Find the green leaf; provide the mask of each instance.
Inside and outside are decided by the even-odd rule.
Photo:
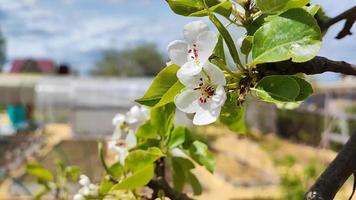
[[[66,178],[67,178],[72,181],[77,181],[79,179],[80,173],[80,168],[75,166],[69,166],[65,168],[65,174]]]
[[[201,195],[202,191],[202,187],[199,181],[195,175],[189,171],[188,172],[187,177],[188,181],[190,184],[193,190],[193,194],[196,195]]]
[[[157,132],[159,135],[164,136],[168,135],[173,128],[174,124],[175,106],[173,103],[160,107],[157,108],[153,108],[152,107],[150,117],[151,115],[151,124]]]
[[[111,166],[110,165],[109,172],[110,170],[110,175],[115,178],[120,178],[123,174],[123,168],[120,163],[116,162],[118,163],[116,163]]]
[[[195,168],[194,164],[189,160],[185,158],[179,157],[173,157],[171,158],[172,172],[173,185],[176,191],[182,191],[185,183],[188,181],[188,177],[190,172],[190,170]]]
[[[136,132],[136,136],[139,138],[144,139],[156,139],[158,137],[158,133],[156,129],[152,126],[151,121],[146,121],[145,123],[140,126],[139,127]]]
[[[205,7],[203,0],[166,0],[173,12],[179,15],[188,16],[198,17],[207,16],[208,14]],[[231,2],[227,1],[225,2],[221,2],[217,0],[205,0],[210,12],[214,12],[226,17],[230,16],[232,10],[232,6]]]
[[[184,87],[184,85],[178,81],[176,81],[176,83],[163,95],[161,99],[155,106],[156,107],[160,107],[173,102],[177,94],[179,94]]]
[[[194,141],[192,144],[192,145],[189,150],[189,153],[192,158],[201,165],[205,166],[205,167],[208,171],[213,172],[215,168],[215,161],[213,155],[209,150],[207,145],[199,141]]]
[[[226,2],[222,2],[216,5],[212,6],[209,8],[209,12],[206,9],[196,12],[193,13],[188,16],[200,17],[207,16],[208,16],[210,11],[211,12],[214,12],[219,14],[227,18],[229,18],[231,14],[232,10],[232,3],[228,1],[224,1]]]
[[[234,95],[228,94],[227,100],[222,108],[219,120],[231,130],[238,133],[246,133],[245,110],[245,107],[239,106],[237,104],[237,99],[238,99],[237,95]]]
[[[174,148],[184,143],[185,139],[186,131],[187,133],[187,128],[185,127],[179,126],[181,127],[177,127],[172,131],[170,139],[168,144],[169,148],[173,149]]]
[[[214,49],[213,53],[216,57],[220,58],[223,62],[223,64],[227,65],[226,64],[224,48],[224,44],[223,37],[219,34],[217,43]]]
[[[223,24],[220,22],[218,18],[214,15],[209,15],[209,19],[211,20],[218,30],[220,34],[223,38],[226,43],[230,53],[233,59],[236,64],[241,64],[237,50],[234,42],[230,34]]]
[[[204,9],[204,5],[202,1],[200,0],[166,0],[173,12],[179,15],[188,16],[193,13],[198,12]]]
[[[171,163],[172,161],[172,175],[173,185],[174,189],[181,192],[183,190],[185,182],[186,182],[186,173],[183,165],[182,167],[178,160],[176,159],[179,157],[173,157]],[[193,166],[194,168],[194,165]]]
[[[312,4],[314,5],[306,6],[305,5],[304,9],[313,16],[316,15],[321,8],[321,6],[317,4]]]
[[[299,8],[297,9],[292,9],[278,16],[276,15],[265,18],[266,21],[254,34],[252,51],[253,61],[250,65],[254,65],[262,63],[272,62],[276,62],[290,59],[294,62],[304,62],[309,60],[316,56],[320,48],[321,41],[321,34],[317,23],[313,16],[303,9]]]
[[[113,186],[111,190],[130,190],[145,186],[153,177],[154,175],[154,166],[152,163],[151,165],[147,165],[141,168],[136,170],[131,176],[129,176],[123,180],[119,183]]]
[[[158,159],[163,156],[163,154],[158,148],[152,147],[154,148],[151,148],[146,151],[142,150],[138,150],[131,152],[130,153],[125,160],[125,168],[129,169],[131,172],[135,173],[140,170],[140,169],[152,164]]]
[[[246,55],[251,51],[253,42],[253,37],[251,36],[246,36],[243,41],[241,47],[241,52]]]
[[[172,64],[172,65],[165,67],[162,71],[158,73],[150,87],[142,98],[135,100],[137,102],[143,105],[149,106],[153,106],[157,104],[166,93],[177,81],[176,72],[178,71],[179,67],[179,66]]]
[[[269,76],[265,77],[257,83],[255,90],[258,97],[263,100],[269,102],[292,102],[297,100],[295,99],[299,96],[300,90],[298,82],[293,78],[289,76],[279,75],[272,75],[274,76]]]
[[[37,163],[31,163],[26,166],[26,173],[27,173],[32,176],[36,177],[39,181],[44,182],[54,181],[53,180],[54,178],[52,173],[48,170],[44,168],[41,164]]]
[[[252,21],[252,23],[248,25],[246,29],[247,29],[247,35],[251,36],[255,34],[254,33],[265,23],[265,18],[269,15],[265,14],[262,14]]]
[[[259,9],[264,13],[279,13],[285,11],[289,9],[295,8],[299,8],[305,6],[311,0],[256,0],[256,4]]]
[[[290,76],[298,83],[300,90],[299,94],[295,99],[295,101],[302,101],[309,97],[313,92],[313,89],[310,83],[303,79],[296,76]]]
[[[114,185],[114,184],[111,180],[110,182],[110,177],[108,176],[106,176],[101,182],[99,186],[99,194],[102,194],[100,195],[105,196],[111,189]]]

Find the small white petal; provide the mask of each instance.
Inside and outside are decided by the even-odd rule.
[[[212,98],[211,107],[213,109],[215,109],[224,105],[225,102],[227,97],[226,94],[225,90],[223,86],[220,85],[216,88],[215,93]]]
[[[135,105],[127,112],[126,117],[126,121],[128,124],[132,124],[139,123],[143,122],[149,118],[149,112],[147,108],[141,107]]]
[[[195,44],[197,40],[199,34],[205,31],[208,31],[209,29],[208,25],[202,21],[193,21],[193,22],[186,24],[184,28],[184,36],[187,41],[191,44]]]
[[[223,72],[223,71],[213,64],[209,62],[208,62],[204,64],[204,68],[205,72],[209,75],[210,78],[212,83],[214,84],[221,85],[226,85],[226,81],[225,76]]]
[[[201,78],[205,78],[204,77],[202,73],[198,73],[198,74],[193,76],[184,74],[183,75],[182,71],[178,70],[177,75],[178,78],[181,83],[187,87],[195,88],[199,83]]]
[[[187,158],[188,157],[181,149],[177,148],[174,148],[170,150],[170,153],[175,157],[180,157]]]
[[[202,107],[200,107],[196,113],[193,120],[193,124],[198,125],[205,125],[210,124],[216,121],[220,114],[221,108],[221,107],[214,109],[205,109]]]
[[[91,183],[89,178],[85,175],[81,174],[83,175],[80,175],[79,184],[83,186],[87,186]]]
[[[202,69],[202,66],[197,63],[193,61],[190,61],[186,63],[178,70],[177,74],[180,74],[184,76],[192,76],[196,75],[200,73]]]
[[[188,44],[184,41],[179,40],[175,40],[168,45],[168,53],[170,60],[171,58],[171,63],[177,64],[177,65],[181,66],[187,62],[188,48]]]
[[[217,42],[217,38],[216,34],[211,31],[207,31],[200,33],[197,39],[196,46],[197,44],[198,54],[198,58],[201,63],[203,63],[207,62],[209,58],[212,54]]]
[[[81,188],[80,193],[84,196],[89,196],[90,194],[90,190],[88,186],[84,186],[86,187]]]
[[[124,165],[125,164],[125,160],[129,153],[128,152],[127,148],[121,148],[121,149],[117,156],[117,159],[121,165]]]
[[[85,198],[80,194],[76,194],[73,196],[73,200],[85,200]]]
[[[115,126],[121,125],[125,120],[125,115],[118,113],[120,114],[115,115],[115,116],[112,121],[112,124]]]
[[[199,107],[198,99],[200,94],[199,93],[199,92],[192,89],[186,89],[176,96],[176,97],[174,101],[177,108],[182,111],[186,113],[195,113]]]
[[[112,136],[112,140],[117,140],[121,138],[122,134],[122,132],[121,128],[117,127],[116,127]]]
[[[130,130],[126,137],[125,142],[126,140],[126,144],[128,148],[132,148],[136,146],[137,144],[137,139],[134,131],[132,130]]]

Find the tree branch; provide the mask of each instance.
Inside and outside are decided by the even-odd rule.
[[[177,191],[172,188],[166,180],[165,177],[165,160],[164,158],[160,158],[160,159],[156,161],[155,173],[155,177],[146,185],[149,187],[153,190],[152,199],[155,199],[159,197],[159,191],[163,191],[165,196],[166,196],[173,200],[193,200],[185,194]]]
[[[268,63],[262,64],[257,66],[257,70],[259,73],[259,78],[263,78],[264,76],[273,75],[292,75],[298,73],[304,73],[308,75],[320,74],[326,72],[331,72],[340,73],[345,75],[349,75],[356,76],[356,65],[352,64],[342,61],[336,61],[330,60],[324,57],[317,56],[311,60],[303,63],[296,63],[289,61],[285,61],[274,63]]]
[[[305,196],[304,200],[332,200],[336,194],[348,178],[355,172],[356,168],[356,133],[353,134],[333,161],[318,179],[315,184],[311,187],[309,191]]]
[[[356,6],[355,6],[346,11],[333,18],[332,18],[325,22],[321,21],[319,21],[319,24],[323,32],[328,30],[331,26],[339,22],[339,21],[346,20],[346,21],[343,28],[338,34],[336,37],[338,39],[344,38],[345,36],[353,34],[350,31],[352,27],[356,20]]]

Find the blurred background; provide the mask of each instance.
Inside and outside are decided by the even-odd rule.
[[[54,161],[60,160],[67,164],[80,166],[84,172],[97,181],[103,173],[96,151],[97,139],[110,136],[113,131],[111,120],[117,112],[126,112],[133,104],[133,100],[143,95],[155,75],[165,66],[167,61],[166,47],[170,41],[181,38],[184,24],[196,18],[186,18],[173,14],[164,0],[0,0],[0,93],[0,199],[7,199],[30,196],[37,187],[35,182],[24,173],[24,167],[28,161],[37,160],[47,167],[54,168]],[[204,192],[198,199],[300,199],[304,192],[334,157],[336,153],[356,128],[356,79],[331,73],[325,73],[321,75],[309,77],[316,93],[298,108],[293,110],[279,109],[272,105],[249,100],[246,119],[249,127],[249,132],[245,134],[232,133],[218,125],[199,128],[192,127],[197,136],[207,142],[216,155],[217,169],[213,175],[198,167],[195,171],[203,184]],[[333,39],[344,24],[340,23],[331,28],[325,36],[320,55],[333,59],[356,63],[356,36],[352,35],[340,40]],[[355,5],[356,1],[329,1],[315,0],[311,2],[321,4],[329,16],[334,16]],[[348,182],[336,199],[345,199],[351,192],[352,181]],[[355,27],[351,30],[356,33]]]

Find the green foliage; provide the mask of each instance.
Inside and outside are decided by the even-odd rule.
[[[209,12],[213,12],[223,15],[221,16],[229,17],[231,13],[232,8],[232,4],[228,1],[224,2],[220,2],[217,0],[205,0],[206,4],[206,7],[203,0],[167,0],[167,2],[172,10],[174,12],[179,15],[188,16],[194,16],[196,17],[207,16]],[[209,11],[205,10],[207,5]]]
[[[241,65],[241,64],[237,50],[234,42],[230,34],[223,24],[220,21],[215,15],[210,15],[209,18],[216,27],[218,30],[220,34],[226,43],[230,53],[235,63]]]
[[[68,199],[69,194],[68,193],[67,182],[74,182],[78,181],[80,173],[80,169],[75,166],[65,166],[62,161],[57,161],[56,164],[57,169],[54,173],[43,167],[40,163],[34,162],[26,165],[26,174],[27,174],[37,179],[38,184],[41,185],[40,189],[34,193],[34,199],[39,200],[43,198],[47,194],[51,192],[56,192],[59,196],[56,197],[59,199]]]
[[[137,188],[144,186],[153,178],[154,174],[154,165],[152,164],[148,165],[146,165],[143,167],[137,170],[129,176],[127,177],[119,183],[115,185],[110,189],[112,190],[129,190]]]
[[[162,71],[158,73],[153,82],[145,94],[142,98],[136,100],[136,103],[137,102],[143,105],[150,106],[154,106],[161,101],[162,97],[166,95],[165,94],[169,92],[172,93],[168,96],[172,96],[174,95],[171,89],[178,81],[176,74],[179,68],[177,65],[172,64],[172,65],[165,67]],[[168,100],[167,99],[171,97],[166,96],[163,100],[166,104]],[[180,91],[175,90],[173,91],[178,92]],[[175,88],[177,87],[176,85]],[[163,104],[165,103],[160,103]]]
[[[303,79],[296,76],[275,75],[271,76],[268,76],[259,81],[256,86],[255,90],[257,95],[261,100],[278,104],[278,105],[283,102],[296,103],[304,100],[308,97],[313,93],[313,89],[311,85]]]
[[[313,93],[313,89],[311,85],[305,80],[296,76],[290,76],[298,83],[300,90],[299,94],[295,99],[295,101],[302,101],[306,99],[308,97]]]
[[[205,168],[211,172],[213,172],[215,168],[215,161],[213,155],[209,150],[207,145],[199,141],[194,141],[189,149],[189,154],[195,161],[204,166],[205,166]]]
[[[246,36],[243,41],[241,47],[241,52],[246,55],[251,51],[253,42],[253,37],[251,36]]]
[[[31,163],[26,166],[26,173],[37,178],[40,182],[48,182],[53,181],[54,178],[51,172],[43,167],[40,163]]]
[[[137,137],[143,139],[156,139],[158,137],[158,133],[156,129],[152,126],[151,121],[149,120],[143,124],[137,129],[136,134]]]
[[[185,184],[185,183],[189,183],[191,186],[195,195],[197,195],[201,194],[202,190],[200,183],[196,177],[191,171],[191,170],[195,168],[193,163],[189,160],[181,157],[173,157],[171,158],[172,172],[172,176],[174,188],[178,191],[182,191]]]
[[[129,170],[133,173],[135,173],[139,171],[140,169],[145,167],[149,165],[153,165],[154,161],[155,161],[165,155],[157,148],[153,147],[145,151],[146,150],[136,150],[129,154],[125,161],[125,168]]]
[[[166,104],[168,105],[162,107],[156,108],[151,109],[151,118],[150,120],[152,125],[156,131],[160,136],[164,137],[171,133],[172,129],[174,128],[174,124],[175,108],[174,104]]]
[[[265,18],[265,23],[255,32],[253,40],[254,41],[252,49],[253,61],[251,65],[254,65],[262,63],[281,61],[291,59],[295,62],[304,62],[309,60],[316,56],[320,48],[321,40],[321,33],[317,23],[313,16],[309,14],[306,10],[299,8],[297,9],[291,9],[280,15],[274,15]]]
[[[245,133],[246,131],[245,112],[245,107],[243,106],[237,106],[237,96],[235,95],[228,95],[225,103],[222,109],[219,119],[221,123],[225,125],[231,130],[238,133]]]
[[[100,61],[96,63],[96,67],[91,71],[92,75],[101,76],[153,76],[157,74],[165,65],[165,59],[161,53],[157,49],[156,45],[148,43],[139,45],[132,48],[127,48],[123,50],[107,50],[103,52],[103,57]]]
[[[178,81],[176,81],[176,83],[170,88],[167,91],[162,97],[159,102],[154,106],[156,107],[160,107],[173,102],[176,95],[179,94],[184,87],[185,86]]]
[[[309,3],[310,0],[256,0],[257,7],[264,13],[279,13],[288,10],[288,9],[297,8],[304,6]]]
[[[261,80],[258,83],[255,90],[258,97],[262,100],[269,102],[291,102],[295,101],[298,96],[299,96],[300,90],[298,82],[293,78],[290,76],[275,75],[273,76],[269,76],[265,77]]]
[[[172,131],[171,136],[169,140],[168,146],[172,149],[179,146],[180,145],[184,143],[185,139],[185,137],[188,131],[186,127],[179,126],[181,127],[177,127]]]

